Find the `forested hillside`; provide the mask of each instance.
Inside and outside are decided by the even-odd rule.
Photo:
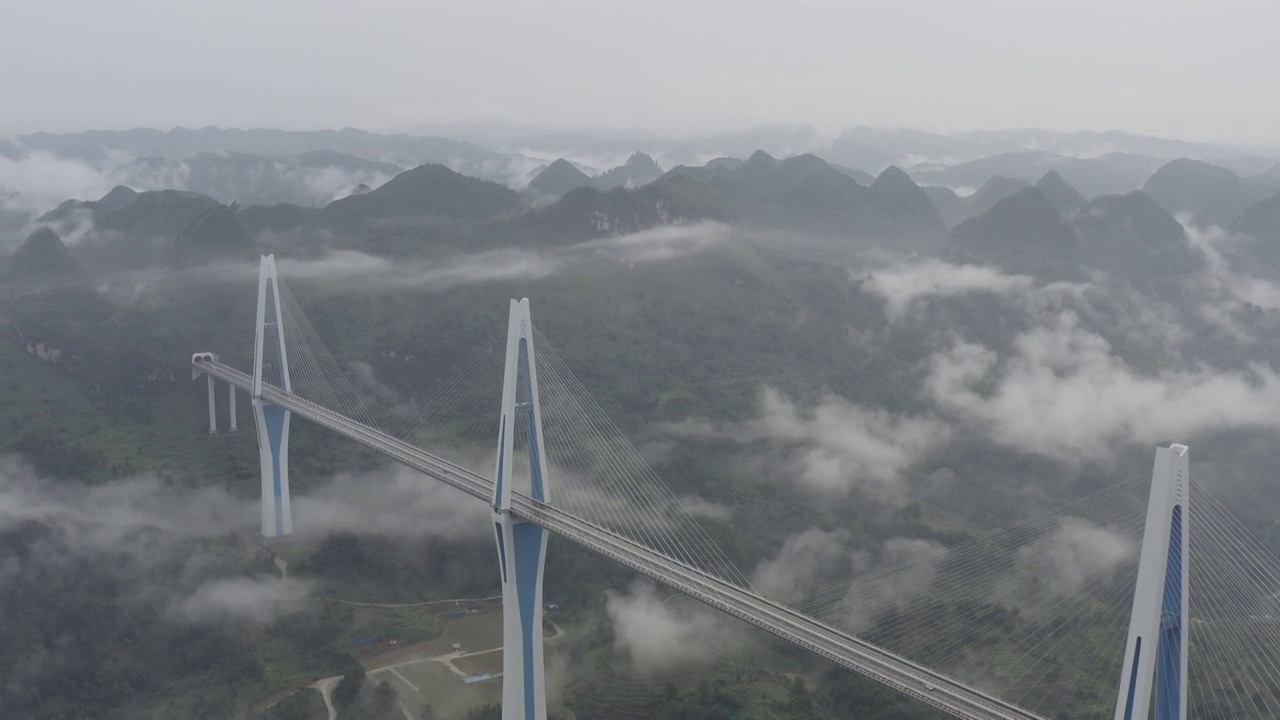
[[[60,206],[0,268],[0,580],[0,716],[42,719],[326,717],[313,681],[344,676],[332,692],[342,717],[398,717],[401,701],[426,718],[424,704],[386,674],[361,680],[373,650],[450,640],[452,605],[421,602],[492,597],[499,584],[485,509],[300,420],[289,443],[297,538],[265,547],[257,535],[258,460],[247,398],[240,397],[239,434],[226,432],[225,387],[219,390],[221,433],[208,435],[204,382],[191,383],[190,354],[210,350],[243,367],[251,352],[258,254],[275,251],[282,278],[361,398],[380,419],[417,408],[481,350],[504,337],[508,298],[529,297],[538,329],[596,400],[759,591],[785,600],[902,560],[903,547],[933,552],[1149,470],[1151,446],[1174,439],[1193,446],[1197,471],[1264,542],[1276,543],[1279,496],[1267,481],[1280,396],[1278,315],[1266,199],[1241,215],[1238,237],[1185,229],[1168,211],[1187,207],[1177,190],[1086,198],[1056,172],[982,207],[922,189],[892,166],[866,185],[811,155],[777,160],[760,151],[741,162],[677,168],[646,184],[617,176],[592,188],[561,166],[540,201],[435,164],[404,172],[374,190],[317,207],[229,205],[194,193],[124,191]],[[560,718],[933,718],[931,712],[704,609],[643,584],[624,569],[552,538],[545,591],[564,636],[548,643]],[[491,426],[444,422],[453,454],[481,469],[492,463]],[[431,697],[433,717],[483,717],[494,697],[485,688]]]

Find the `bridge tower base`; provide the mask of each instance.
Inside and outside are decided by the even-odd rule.
[[[262,398],[264,355],[269,344],[277,349],[275,362],[279,373],[279,387],[286,392],[291,392],[291,386],[278,283],[273,254],[261,257],[255,335],[255,349],[253,365],[253,387],[251,399],[260,453],[260,467],[262,491],[261,528],[263,538],[271,539],[292,534],[292,522],[288,467],[288,443],[291,412]]]
[[[531,319],[528,300],[511,300],[503,392],[492,508],[502,585],[503,609],[503,720],[547,720],[547,705],[543,648],[543,581],[548,532],[538,525],[515,518],[510,511],[513,485],[512,462],[515,435],[523,424],[529,458],[529,497],[544,503],[549,501]]]
[[[1153,698],[1155,703],[1154,720],[1187,720],[1188,603],[1189,469],[1189,449],[1183,445],[1174,444],[1156,450],[1146,522],[1125,655],[1114,718],[1118,720],[1147,720]]]

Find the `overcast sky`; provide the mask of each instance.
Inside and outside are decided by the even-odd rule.
[[[1280,3],[1275,0],[950,0],[779,2],[740,0],[497,0],[391,2],[387,0],[15,0],[4,4],[0,42],[0,133],[134,127],[266,126],[301,129],[349,126],[387,130],[482,121],[528,125],[641,127],[678,134],[767,123],[811,123],[828,130],[859,124],[947,131],[990,128],[1119,129],[1184,138],[1280,145]]]

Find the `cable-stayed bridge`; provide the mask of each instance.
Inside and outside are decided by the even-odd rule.
[[[270,539],[293,532],[287,473],[289,421],[296,414],[491,505],[504,595],[504,718],[546,718],[545,680],[542,675],[542,571],[548,533],[562,537],[793,644],[952,716],[972,719],[1111,718],[1280,717],[1280,621],[1271,622],[1271,605],[1280,620],[1280,564],[1189,476],[1186,447],[1160,448],[1152,475],[1116,485],[1054,512],[784,603],[760,594],[626,440],[533,325],[527,302],[512,302],[505,347],[497,342],[478,351],[422,406],[375,418],[276,273],[272,258],[263,258],[256,338],[250,373],[239,370],[210,352],[193,355],[193,373],[208,377],[211,432],[216,428],[214,381],[230,384],[232,408],[237,388],[250,394],[258,430],[263,482],[263,534]],[[498,448],[492,477],[426,448],[454,446],[472,425],[492,434],[498,407]],[[1112,679],[1099,690],[1080,680],[1092,676]],[[495,357],[502,361],[498,378],[483,368]]]

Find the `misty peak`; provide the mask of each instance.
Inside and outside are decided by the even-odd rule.
[[[576,172],[585,175],[579,168],[565,158],[559,158],[554,161],[544,168],[542,172],[565,173]]]
[[[194,219],[179,232],[174,242],[174,247],[180,259],[187,260],[198,258],[204,258],[246,251],[252,247],[253,242],[240,220],[236,211],[226,205],[217,205]]]
[[[907,173],[894,165],[890,165],[884,169],[874,181],[871,187],[883,190],[917,190],[918,186]]]
[[[104,209],[114,209],[128,204],[134,201],[137,197],[139,193],[124,185],[117,185],[97,202]]]
[[[975,217],[988,211],[1001,201],[1010,197],[1027,188],[1032,187],[1030,183],[1023,180],[997,174],[989,178],[973,195],[968,198],[969,211],[969,217]]]
[[[1023,273],[1054,280],[1077,280],[1084,277],[1080,256],[1081,242],[1076,230],[1063,219],[1041,191],[1033,187],[1027,187],[1000,201],[985,213],[960,223],[951,231],[949,253],[954,261],[996,265],[1010,272]]]
[[[1202,160],[1187,158],[1177,158],[1160,167],[1152,177],[1197,177],[1217,181],[1236,179],[1238,175],[1229,169]]]
[[[37,229],[29,235],[23,244],[24,247],[40,249],[60,248],[65,248],[65,245],[58,234],[48,226],[44,226]]]
[[[1257,238],[1270,240],[1280,244],[1280,193],[1270,198],[1258,203],[1246,210],[1234,229],[1238,232]]]
[[[1006,197],[1010,196],[1032,185],[1027,181],[998,174],[991,177],[974,193],[974,197],[983,194],[1002,194]]]
[[[493,182],[465,176],[443,165],[428,163],[403,172],[370,192],[336,200],[319,211],[320,219],[335,227],[352,229],[380,222],[406,222],[413,218],[433,216],[461,219],[479,219],[499,216],[518,211],[524,204],[516,191]]]
[[[1034,216],[1046,220],[1052,217],[1062,220],[1061,216],[1040,190],[1033,186],[1028,186],[997,203],[987,215],[1012,217],[1023,216],[1029,217]]]
[[[718,157],[708,161],[704,166],[707,170],[713,170],[722,168],[728,170],[734,170],[739,168],[743,165],[744,161],[739,158],[727,157]]]
[[[757,175],[771,172],[778,167],[779,163],[775,158],[763,150],[757,150],[742,164],[741,171],[747,175]]]
[[[624,164],[613,168],[595,178],[595,184],[605,189],[611,189],[619,187],[633,188],[642,186],[652,182],[662,176],[663,172],[660,166],[648,154],[641,152],[635,152],[626,160]]]
[[[0,280],[22,282],[36,282],[56,280],[65,280],[72,281],[86,279],[86,273],[70,254],[65,244],[57,233],[46,226],[36,230],[25,240],[23,244],[8,257],[0,261]]]
[[[661,172],[660,168],[654,159],[646,153],[638,151],[629,156],[624,165],[627,167],[635,169],[639,168],[650,169],[656,169]]]
[[[1190,243],[1183,226],[1142,190],[1124,194],[1108,195],[1095,199],[1073,215],[1071,221],[1085,244],[1085,261],[1098,268],[1137,279],[1174,275],[1193,271],[1203,267],[1203,257]]]
[[[1198,212],[1212,199],[1228,196],[1248,196],[1248,189],[1244,181],[1230,169],[1199,160],[1179,158],[1162,165],[1143,185],[1142,190],[1166,210],[1172,213],[1187,211]]]
[[[834,172],[834,169],[824,159],[812,154],[807,153],[787,158],[779,163],[779,167],[785,167],[811,171]]]
[[[1087,199],[1072,186],[1055,170],[1050,170],[1038,181],[1035,186],[1063,217],[1067,217],[1088,203]]]
[[[566,159],[561,158],[556,160],[546,167],[531,180],[527,188],[528,194],[536,198],[559,198],[580,187],[592,187],[595,181]]]

